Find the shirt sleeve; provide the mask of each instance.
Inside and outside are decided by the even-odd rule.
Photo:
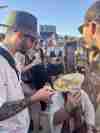
[[[88,125],[96,126],[95,125],[95,111],[93,105],[90,100],[89,97],[85,91],[82,91],[82,102],[84,113],[85,120]]]
[[[7,100],[7,87],[8,89],[7,85],[8,86],[7,82],[7,78],[6,73],[3,66],[1,66],[0,71],[0,108]]]

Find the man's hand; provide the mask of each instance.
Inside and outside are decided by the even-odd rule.
[[[76,93],[69,95],[68,96],[68,101],[70,102],[75,106],[77,106],[80,102],[81,92],[76,92]]]
[[[31,99],[33,102],[38,101],[46,101],[50,100],[50,98],[54,93],[54,91],[49,89],[47,86],[45,87],[42,89],[41,89],[38,91],[32,96],[31,95]]]
[[[80,96],[81,96],[80,92],[75,92],[77,93],[71,94],[69,93],[67,97],[67,103],[65,103],[65,110],[70,113],[71,112],[77,107],[80,105]]]

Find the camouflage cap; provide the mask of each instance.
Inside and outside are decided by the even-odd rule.
[[[95,21],[100,23],[100,0],[99,0],[94,3],[93,4],[89,9],[88,7],[88,9],[85,16],[84,22],[85,23],[79,26],[81,27],[78,28],[81,34],[83,31],[83,29],[84,25],[88,23],[88,22]]]
[[[11,11],[7,17],[6,16],[5,23],[4,24],[0,24],[0,26],[4,27],[5,28],[6,26],[6,31],[9,29],[14,29],[16,31],[20,31],[26,34],[30,35],[34,37],[37,37],[37,18],[31,14],[27,12],[23,11]]]

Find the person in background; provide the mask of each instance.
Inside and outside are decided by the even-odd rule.
[[[85,41],[86,47],[92,49],[92,55],[90,51],[89,55],[91,60],[89,61],[90,63],[86,69],[86,77],[85,79],[89,82],[84,82],[84,89],[86,90],[90,97],[92,102],[93,102],[95,107],[96,113],[96,124],[98,132],[100,132],[100,57],[99,59],[100,55],[100,51],[99,53],[100,49],[100,1],[97,1],[95,2],[90,6],[86,12],[85,17],[84,24],[79,27],[80,32],[82,33]],[[93,47],[96,47],[94,50]]]
[[[50,91],[49,89],[45,87],[34,94],[30,95],[32,96],[24,97],[24,95],[23,90],[20,84],[20,79],[18,70],[16,68],[16,64],[14,58],[13,58],[17,51],[20,47],[23,48],[23,46],[29,49],[33,43],[34,37],[35,39],[34,28],[34,16],[31,14],[27,12],[23,11],[11,11],[7,17],[5,25],[6,25],[7,29],[5,36],[5,38],[1,44],[0,42],[0,63],[1,67],[0,72],[0,91],[1,89],[0,98],[0,132],[2,133],[6,132],[4,133],[27,133],[28,131],[30,121],[28,111],[28,107],[29,107],[33,104],[41,100],[43,101],[47,101],[54,92]],[[25,21],[22,25],[23,20],[27,20]],[[29,20],[30,18],[30,21],[26,21]]]
[[[56,53],[55,51],[57,59],[56,60],[57,67],[58,69],[57,68],[58,74],[63,74],[64,72],[64,48],[62,47],[57,47],[56,49]]]
[[[42,49],[38,40],[37,39],[33,45],[33,47],[29,50],[28,50],[27,54],[29,57],[30,61],[32,61],[34,65],[32,68],[32,81],[33,85],[36,89],[37,90],[44,86],[45,84],[48,80],[48,76],[47,71],[45,67],[44,60],[44,54]]]
[[[59,74],[63,74],[64,72],[64,70],[63,59],[64,61],[63,56],[64,53],[62,49],[57,47],[54,43],[53,40],[50,39],[48,43],[48,45],[51,47],[48,47],[47,52],[48,62],[47,67],[47,71],[49,76],[53,78],[51,79],[55,79]]]

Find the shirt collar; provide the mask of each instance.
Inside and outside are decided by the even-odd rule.
[[[4,49],[10,53],[8,49],[4,44],[0,42],[0,47],[4,48]]]
[[[9,50],[6,46],[6,45],[3,44],[5,43],[0,42],[0,47],[1,47],[5,50],[13,57]]]

